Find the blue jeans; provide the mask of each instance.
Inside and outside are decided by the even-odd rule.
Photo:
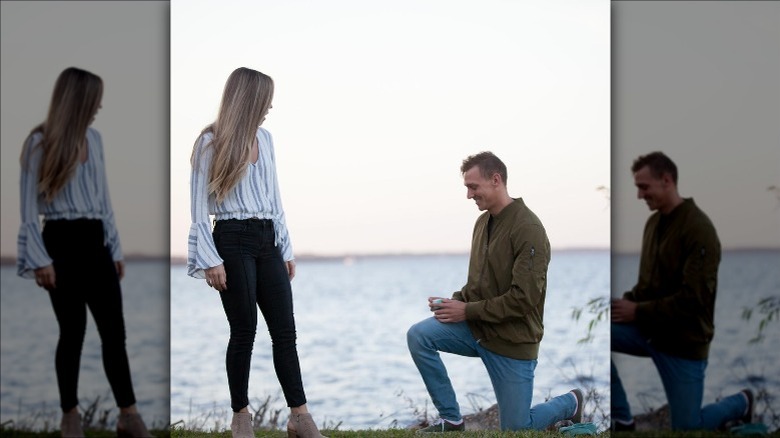
[[[499,355],[485,349],[474,339],[466,322],[454,323],[442,323],[432,317],[411,326],[407,334],[407,342],[413,360],[419,371],[436,408],[441,418],[452,421],[458,421],[462,419],[454,391],[446,369],[440,357],[439,351],[470,357],[480,357],[488,372],[497,400],[499,411],[501,430],[537,429],[541,430],[557,422],[572,417],[576,408],[576,397],[570,393],[558,396],[544,403],[531,407],[534,373],[537,360],[518,360]]]
[[[288,406],[297,407],[306,403],[296,345],[296,331],[293,313],[293,303],[291,286],[286,266],[279,249],[274,246],[275,234],[272,221],[252,219],[242,220],[217,220],[213,235],[218,254],[223,258],[228,288],[219,293],[230,328],[230,337],[226,354],[226,367],[232,408],[235,413],[248,405],[248,388],[251,359],[258,317],[258,306],[265,319],[272,342],[273,363]]]
[[[671,427],[675,430],[714,430],[727,421],[741,418],[747,408],[746,397],[741,393],[735,394],[702,408],[705,371],[708,360],[693,360],[681,358],[660,352],[653,347],[634,324],[611,323],[611,352],[624,353],[636,356],[651,357],[660,375],[668,401],[671,417]],[[614,419],[630,423],[632,417],[626,394],[614,363],[611,361],[611,410]]]

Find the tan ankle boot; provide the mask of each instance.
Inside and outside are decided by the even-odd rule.
[[[234,412],[232,419],[231,426],[232,438],[253,438],[255,437],[252,425],[252,414],[248,412]]]
[[[80,413],[76,410],[63,414],[60,427],[62,437],[76,437],[80,438],[85,436],[82,428],[82,424]]]
[[[310,413],[304,414],[291,414],[290,419],[287,426],[288,438],[327,438],[320,434],[320,433]]]
[[[117,436],[120,438],[144,438],[153,437],[148,431],[140,415],[136,413],[121,413],[117,422]]]

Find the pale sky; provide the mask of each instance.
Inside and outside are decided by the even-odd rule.
[[[102,106],[92,126],[102,133],[109,189],[124,254],[168,255],[169,184],[168,139],[168,34],[169,4],[164,2],[114,1],[101,2],[41,1],[4,1],[0,3],[2,14],[0,52],[2,73],[0,79],[2,137],[0,143],[2,224],[0,255],[15,256],[19,223],[19,158],[23,143],[29,132],[45,118],[55,81],[60,72],[71,65],[100,75],[104,82]]]
[[[264,126],[274,134],[282,193],[296,254],[466,251],[477,210],[466,198],[458,168],[463,157],[482,150],[492,150],[508,164],[510,194],[523,197],[544,221],[554,247],[609,247],[612,215],[612,247],[619,251],[638,251],[642,227],[649,213],[636,197],[628,167],[636,155],[658,149],[666,151],[680,166],[680,194],[693,197],[715,222],[725,247],[780,247],[780,201],[766,187],[780,183],[780,5],[776,2],[613,2],[613,123],[610,140],[610,4],[605,1],[475,2],[432,1],[373,4],[377,2],[212,2],[175,0],[171,6],[165,2],[2,2],[2,185],[2,235],[0,255],[15,256],[18,225],[18,157],[24,137],[44,116],[56,75],[71,64],[99,73],[107,83],[102,109],[94,125],[103,134],[111,192],[125,254],[184,255],[189,221],[189,154],[197,132],[214,118],[225,78],[238,65],[259,69],[276,79],[275,105]],[[612,208],[596,186],[612,188]],[[168,128],[168,93],[172,109]]]
[[[780,2],[704,1],[682,2],[631,2],[613,2],[613,107],[612,190],[613,228],[612,249],[621,252],[638,251],[645,222],[650,213],[643,201],[637,200],[630,165],[637,156],[656,150],[663,150],[678,166],[680,195],[692,198],[709,216],[716,228],[723,248],[780,248],[780,193],[766,190],[772,185],[780,187]]]
[[[553,247],[610,247],[610,212],[607,199],[596,187],[609,184],[610,50],[609,2],[605,1],[421,1],[367,2],[355,0],[316,1],[173,1],[171,5],[171,255],[185,256],[189,225],[189,160],[193,143],[201,129],[215,118],[224,83],[231,71],[243,65],[273,76],[276,85],[273,107],[263,126],[273,133],[282,197],[296,254],[334,255],[352,253],[467,251],[478,210],[467,198],[459,168],[465,156],[491,149],[507,164],[509,195],[523,198],[545,224]]]

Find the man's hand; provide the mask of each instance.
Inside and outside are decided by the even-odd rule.
[[[206,281],[209,286],[214,288],[219,291],[222,291],[226,289],[226,275],[224,265],[220,263],[220,265],[214,267],[208,268],[205,271]]]
[[[612,322],[623,323],[633,322],[636,318],[636,313],[637,303],[624,299],[613,299],[611,307],[611,318]]]
[[[432,300],[437,298],[429,298],[429,305],[433,310],[433,307],[438,307],[438,309],[434,311],[434,317],[439,321],[445,323],[454,323],[461,322],[466,320],[466,303],[461,301],[443,298],[441,303],[432,303]]]

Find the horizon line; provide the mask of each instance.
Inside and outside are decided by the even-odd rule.
[[[388,251],[384,252],[358,252],[334,254],[303,253],[296,255],[295,260],[321,260],[355,258],[390,257],[449,256],[469,256],[469,251]],[[168,261],[173,265],[186,264],[187,255],[156,255],[137,253],[131,253],[124,256],[123,261],[159,261],[164,260]],[[613,250],[607,247],[594,246],[590,247],[570,247],[552,248],[552,252],[610,252],[615,255],[639,255],[642,250]],[[743,247],[735,247],[723,248],[722,252],[778,251],[780,251],[780,247],[767,247],[745,246]],[[17,255],[0,255],[0,265],[16,265]]]

